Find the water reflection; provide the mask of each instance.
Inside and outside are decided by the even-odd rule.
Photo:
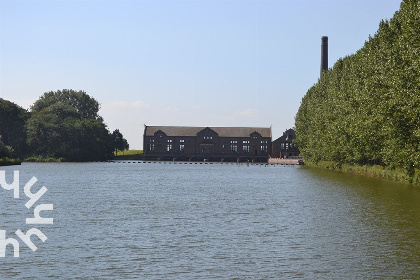
[[[420,189],[412,184],[398,183],[382,179],[366,177],[361,175],[347,174],[314,168],[306,168],[305,171],[318,180],[318,187],[326,189],[331,192],[340,194],[340,198],[347,197],[348,203],[331,202],[332,205],[336,204],[342,211],[331,211],[334,215],[338,212],[346,215],[340,218],[347,226],[339,228],[347,230],[339,234],[347,240],[344,244],[351,247],[351,251],[356,250],[364,261],[360,263],[360,267],[365,267],[362,272],[369,276],[369,271],[373,269],[377,271],[374,275],[378,277],[391,278],[398,276],[398,278],[417,279],[420,275]]]

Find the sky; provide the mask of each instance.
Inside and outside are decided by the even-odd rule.
[[[110,130],[119,129],[130,145],[130,149],[142,149],[144,125],[272,127],[273,140],[281,136],[286,129],[294,127],[294,119],[303,96],[319,80],[320,68],[321,36],[329,36],[329,68],[340,58],[353,54],[362,47],[369,37],[375,34],[382,19],[390,19],[399,8],[401,1],[397,0],[156,0],[26,0],[0,0],[0,97],[13,102],[27,109],[45,92],[64,89],[83,90],[101,104],[100,114]]]

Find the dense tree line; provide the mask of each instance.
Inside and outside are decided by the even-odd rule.
[[[110,133],[102,118],[98,114],[100,106],[98,102],[83,91],[65,90],[45,93],[34,103],[29,112],[11,102],[0,99],[0,133],[2,141],[0,145],[1,157],[26,157],[30,156],[34,157],[62,159],[68,161],[92,161],[112,159],[114,150],[123,150],[129,147],[119,130]]]
[[[332,69],[324,72],[317,84],[310,88],[304,97],[295,119],[297,142],[301,152],[308,160],[316,162],[323,160],[354,164],[376,164],[392,168],[403,167],[410,176],[414,175],[415,168],[420,168],[420,0],[404,0],[392,19],[380,22],[378,32],[366,41],[364,47],[354,54],[338,60]]]
[[[27,151],[26,137],[26,133],[25,128],[27,120],[29,117],[29,113],[24,109],[9,101],[0,98],[0,157],[10,157],[14,156],[19,157],[23,156]]]

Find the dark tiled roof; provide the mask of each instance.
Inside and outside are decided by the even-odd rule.
[[[296,135],[294,129],[289,129],[284,132],[283,131],[283,135],[275,140],[273,141],[276,142],[289,142],[291,143],[296,137]]]
[[[221,137],[248,137],[254,132],[258,132],[263,137],[271,137],[271,127],[267,128],[255,127],[208,127],[209,128],[217,133]],[[198,132],[199,132],[207,127],[193,127],[171,126],[146,126],[145,133],[146,136],[153,136],[156,132],[160,130],[168,136],[196,136]]]

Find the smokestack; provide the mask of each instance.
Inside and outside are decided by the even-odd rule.
[[[322,42],[321,47],[321,62],[320,73],[320,77],[322,76],[322,72],[328,69],[328,38],[327,36],[323,36],[321,39]]]

